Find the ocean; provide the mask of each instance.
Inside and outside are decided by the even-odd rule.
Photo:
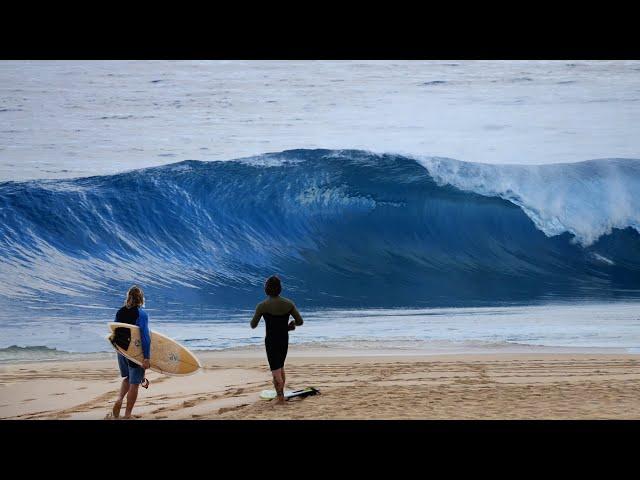
[[[111,321],[131,283],[143,286],[153,327],[196,349],[221,349],[260,344],[263,332],[247,328],[253,307],[261,300],[264,277],[276,273],[308,322],[292,335],[292,343],[424,350],[430,352],[533,348],[603,348],[637,352],[640,342],[640,61],[454,61],[420,62],[372,61],[55,62],[3,62],[0,70],[0,362],[108,352],[106,321]]]

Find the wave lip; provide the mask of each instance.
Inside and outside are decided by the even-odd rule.
[[[426,157],[419,160],[440,185],[449,185],[486,196],[503,198],[521,207],[539,229],[550,236],[560,235],[567,232],[575,236],[576,241],[585,246],[593,245],[601,236],[610,234],[614,228],[621,229],[631,227],[640,233],[640,160],[628,159],[601,159],[569,164],[553,164],[529,166],[519,165],[497,165],[481,164],[434,157]]]

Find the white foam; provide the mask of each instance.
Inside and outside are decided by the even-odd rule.
[[[631,226],[640,232],[640,160],[613,159],[588,161],[570,164],[538,165],[492,165],[458,161],[444,158],[422,157],[417,160],[425,166],[436,182],[442,185],[451,185],[463,190],[487,196],[499,196],[521,207],[539,229],[549,236],[559,235],[567,231],[575,236],[575,240],[585,246],[590,245],[603,235],[611,233],[613,228],[623,229]]]

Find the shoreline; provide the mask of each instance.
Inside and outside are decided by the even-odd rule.
[[[640,419],[640,358],[636,354],[584,352],[432,353],[314,349],[301,350],[299,346],[291,348],[287,361],[287,389],[315,386],[322,395],[289,401],[282,408],[259,398],[260,391],[272,388],[268,367],[262,349],[198,352],[204,368],[192,376],[174,377],[148,372],[149,390],[142,389],[133,414],[141,419],[588,419]],[[0,365],[0,419],[104,419],[109,412],[121,382],[114,355],[113,359],[33,362]]]
[[[409,346],[408,342],[388,341],[374,341],[359,340],[351,342],[336,342],[316,341],[300,343],[289,343],[289,355],[322,357],[345,356],[426,356],[459,355],[543,354],[585,354],[640,355],[640,347],[593,347],[533,345],[517,343],[502,343],[493,345],[485,343],[473,344],[474,343],[422,342],[420,346]],[[18,347],[18,352],[23,352],[28,355],[29,349],[43,349],[42,352],[32,353],[30,357],[0,359],[0,366],[35,363],[89,361],[115,359],[115,350],[91,352],[73,352],[47,347],[27,347]],[[186,347],[197,356],[264,357],[264,347],[261,343],[254,345],[246,345],[216,349],[197,349]]]
[[[309,357],[322,358],[347,357],[419,357],[466,356],[509,355],[552,355],[556,354],[565,355],[625,355],[636,356],[640,359],[640,348],[601,347],[538,346],[517,344],[494,347],[426,348],[416,348],[379,345],[375,347],[355,347],[338,346],[321,342],[315,342],[308,344],[290,345],[288,358],[293,355],[303,358]],[[117,359],[115,351],[89,352],[76,352],[58,351],[54,355],[60,357],[0,359],[0,369],[5,366],[18,365],[35,365],[53,363],[106,361]],[[263,345],[257,346],[243,346],[220,349],[190,350],[199,358],[262,358],[266,358]]]

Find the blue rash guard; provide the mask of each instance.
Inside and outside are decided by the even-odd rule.
[[[138,326],[140,329],[141,341],[144,359],[150,359],[150,353],[151,341],[150,332],[148,326],[148,315],[142,307],[136,307],[128,308],[125,306],[120,308],[116,314],[115,322],[125,323]],[[130,366],[139,366],[134,363],[129,361]]]
[[[150,359],[150,353],[151,339],[149,330],[148,325],[148,315],[143,308],[139,307],[139,314],[137,322],[137,325],[140,329],[141,335],[141,339],[143,354],[144,359]]]

